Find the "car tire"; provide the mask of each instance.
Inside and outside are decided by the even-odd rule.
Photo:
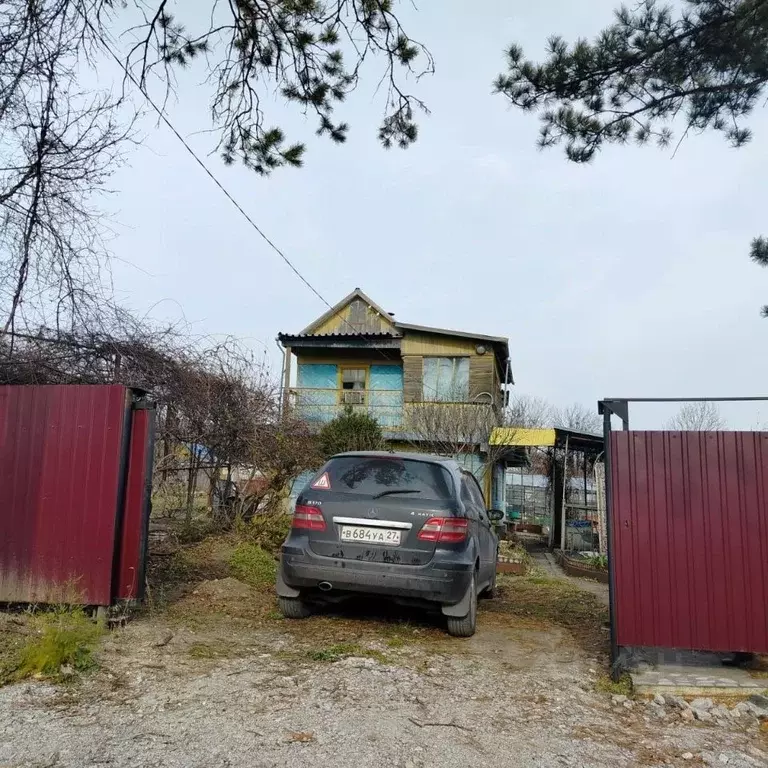
[[[447,626],[448,634],[455,637],[470,637],[475,634],[477,617],[477,574],[473,571],[470,588],[470,607],[468,613],[462,617],[447,617]]]
[[[306,602],[299,598],[292,598],[278,597],[278,606],[279,610],[285,618],[294,619],[302,619],[308,617],[311,612]]]

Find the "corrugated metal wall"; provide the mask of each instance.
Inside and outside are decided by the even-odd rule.
[[[154,437],[154,410],[145,406],[134,410],[131,419],[131,431],[123,515],[116,556],[116,581],[113,587],[115,600],[142,600],[145,593],[145,566],[147,553],[149,520],[151,501]]]
[[[611,432],[611,554],[614,572],[614,622],[617,645],[724,651],[768,652],[768,433],[732,432],[628,432]]]
[[[131,392],[123,386],[83,386],[2,386],[0,390],[0,601],[21,602],[67,602],[106,606],[112,602],[116,549],[121,545],[124,517],[136,518],[136,511],[125,506],[125,481],[130,470]]]

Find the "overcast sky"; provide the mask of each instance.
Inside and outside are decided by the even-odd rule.
[[[375,138],[383,103],[372,92],[378,74],[337,112],[352,125],[349,141],[341,147],[314,136],[315,123],[278,104],[270,119],[308,146],[305,167],[262,178],[240,167],[226,168],[215,154],[206,161],[243,206],[332,305],[357,285],[400,320],[509,337],[516,391],[542,396],[560,405],[578,401],[591,407],[603,396],[747,395],[768,393],[768,321],[759,317],[759,307],[768,301],[768,270],[761,270],[746,257],[751,237],[768,232],[764,191],[768,168],[768,113],[760,112],[750,121],[756,137],[749,147],[733,151],[719,135],[690,136],[676,152],[633,148],[607,149],[588,167],[567,163],[560,149],[537,150],[537,117],[512,110],[490,85],[503,66],[504,47],[517,40],[529,55],[541,55],[547,35],[591,36],[612,19],[613,0],[520,2],[422,2],[418,11],[405,2],[400,17],[409,35],[426,43],[436,59],[437,73],[414,87],[433,113],[422,119],[419,142],[406,151],[381,149]],[[326,309],[255,233],[165,128],[146,122],[145,140],[114,179],[114,284],[121,301],[161,319],[185,316],[197,333],[234,334],[265,345],[277,366],[276,333],[300,330]],[[215,138],[200,132],[209,127],[208,96],[197,72],[182,81],[170,118],[203,156],[211,152]],[[768,420],[768,406],[723,409],[733,427],[752,427]],[[636,426],[657,424],[670,410],[640,409]],[[210,2],[187,0],[204,14]]]

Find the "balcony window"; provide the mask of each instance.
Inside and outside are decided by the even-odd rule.
[[[363,368],[345,368],[341,369],[341,390],[340,397],[342,404],[349,405],[365,405],[367,369]]]
[[[423,367],[423,401],[464,402],[469,399],[469,357],[425,357]]]

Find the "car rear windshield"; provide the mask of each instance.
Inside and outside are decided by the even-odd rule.
[[[444,468],[437,464],[416,460],[403,459],[398,457],[359,457],[350,456],[331,459],[324,471],[328,473],[331,492],[346,492],[373,496],[393,491],[402,491],[403,498],[413,497],[444,500],[452,498],[452,485],[450,473]]]

